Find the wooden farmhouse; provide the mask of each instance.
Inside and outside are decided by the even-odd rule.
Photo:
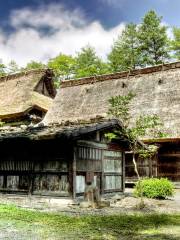
[[[41,121],[47,111],[52,104],[52,100],[55,96],[55,89],[53,85],[53,80],[52,82],[53,75],[52,71],[46,70],[33,70],[25,72],[14,74],[8,76],[0,77],[0,122],[8,123],[8,125],[21,125],[28,124],[32,122],[37,122]]]
[[[180,69],[180,63],[171,63],[132,71],[86,78],[75,80],[63,81],[53,102],[43,120],[34,126],[32,124],[22,128],[21,126],[4,127],[0,128],[0,147],[1,151],[0,164],[0,191],[12,193],[16,192],[43,195],[47,195],[74,198],[84,193],[85,188],[89,183],[97,186],[101,194],[119,192],[123,192],[125,184],[125,173],[126,175],[126,182],[131,182],[136,180],[133,164],[130,153],[124,154],[128,149],[128,139],[122,136],[117,140],[112,142],[107,139],[106,134],[122,128],[122,123],[115,119],[111,119],[107,114],[108,110],[108,99],[113,96],[128,94],[130,91],[136,94],[130,106],[132,125],[137,115],[143,114],[156,114],[161,118],[164,123],[164,128],[169,134],[168,138],[156,139],[152,139],[148,136],[143,140],[149,143],[154,142],[159,145],[159,151],[157,157],[152,161],[148,160],[138,161],[138,167],[141,176],[167,177],[175,181],[180,181]],[[31,96],[26,103],[27,109],[45,109],[39,102],[35,104],[31,98],[33,94],[39,95],[45,99],[49,96],[53,97],[55,93],[50,86],[51,78],[50,76],[45,80],[49,70],[44,73],[35,71],[38,80],[32,87],[31,82],[33,78],[31,74],[22,76],[22,81],[16,83],[27,87],[31,86],[30,90],[31,94],[27,91],[20,100],[24,103],[27,96]],[[47,80],[45,91],[48,96],[42,94],[44,84],[38,84]],[[13,78],[8,80],[13,85]],[[29,85],[28,80],[27,76],[29,76]]]
[[[63,121],[72,121],[91,118],[102,117],[107,117],[108,107],[108,99],[113,96],[122,95],[126,95],[131,91],[136,95],[131,104],[130,103],[131,121],[132,125],[138,115],[156,114],[160,117],[164,124],[164,131],[168,132],[168,137],[159,139],[152,139],[148,135],[145,140],[149,143],[153,142],[157,144],[159,148],[157,157],[153,160],[139,160],[138,165],[139,171],[141,176],[152,177],[167,177],[176,182],[180,181],[180,62],[176,62],[132,71],[99,76],[75,80],[64,81],[52,107],[48,112],[44,120],[44,124],[51,124]],[[131,153],[126,153],[126,165],[125,163],[126,182],[134,182],[136,179],[136,175],[134,171],[134,166],[132,160]]]
[[[0,129],[0,146],[1,150],[0,167],[0,191],[11,193],[27,193],[41,195],[46,195],[76,198],[76,196],[83,194],[86,184],[93,184],[99,189],[101,194],[117,192],[122,192],[124,189],[124,172],[124,160],[125,156],[124,152],[128,145],[128,140],[123,138],[114,143],[107,141],[105,134],[122,128],[121,124],[116,120],[111,119],[92,119],[80,121],[77,120],[72,122],[67,121],[43,127],[41,123],[39,127],[31,128],[30,126],[23,130],[19,127],[12,127],[8,129]],[[61,102],[65,101],[62,98]],[[11,151],[6,150],[11,148]]]
[[[84,193],[85,187],[92,184],[98,188],[101,194],[120,192],[124,192],[125,176],[125,151],[128,147],[128,140],[123,137],[115,142],[111,142],[106,138],[106,134],[122,128],[122,124],[115,119],[110,119],[101,117],[97,114],[93,116],[90,111],[88,115],[81,114],[78,109],[82,102],[82,98],[75,102],[73,98],[62,95],[65,89],[69,93],[75,87],[60,88],[57,98],[50,107],[52,100],[50,97],[54,97],[55,93],[52,83],[52,73],[49,71],[34,71],[21,75],[17,75],[1,80],[3,86],[11,86],[11,93],[8,92],[9,87],[5,87],[9,98],[2,104],[1,119],[12,125],[0,127],[0,147],[1,151],[0,164],[0,191],[7,193],[22,193],[38,195],[47,195],[73,198]],[[23,122],[30,122],[29,118],[33,113],[41,119],[49,107],[52,108],[44,121],[34,125],[19,125]],[[82,115],[79,118],[75,109]],[[15,125],[12,124],[14,120],[19,123]],[[67,109],[63,107],[68,104]]]

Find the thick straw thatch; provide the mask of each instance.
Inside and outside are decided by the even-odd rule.
[[[23,115],[24,115],[29,111],[34,108],[40,109],[44,112],[47,112],[52,102],[52,96],[53,98],[55,93],[52,81],[52,73],[48,70],[32,70],[27,72],[14,74],[0,78],[0,120],[9,119]],[[43,93],[38,92],[36,88],[37,88],[39,83],[43,83],[40,85],[44,86],[46,85],[47,92],[44,96]]]
[[[48,112],[44,120],[45,125],[67,121],[87,120],[98,116],[107,117],[108,107],[108,99],[113,96],[121,95],[125,95],[130,91],[136,94],[136,97],[134,98],[130,107],[132,119],[141,114],[156,114],[163,120],[165,127],[169,132],[171,137],[180,137],[180,62],[174,63],[141,69],[132,71],[93,77],[75,80],[65,81],[62,84],[56,97],[53,105]]]

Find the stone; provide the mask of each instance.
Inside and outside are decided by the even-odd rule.
[[[80,208],[88,208],[92,207],[92,203],[88,201],[84,201],[80,203]]]
[[[98,202],[98,206],[99,208],[110,207],[110,201],[104,201],[106,200],[102,201],[104,200]]]
[[[20,128],[24,130],[28,129],[27,128],[27,125],[20,125]]]
[[[113,196],[112,199],[112,200],[117,201],[119,201],[123,199],[125,197],[121,194],[122,195],[117,194]]]

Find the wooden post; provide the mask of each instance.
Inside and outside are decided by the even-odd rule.
[[[35,178],[35,160],[32,161],[31,169],[31,173],[28,175],[30,175],[29,180],[29,185],[28,194],[31,195],[33,194],[34,178]]]
[[[76,165],[77,151],[77,147],[72,148],[74,149],[73,157],[72,172],[73,172],[72,177],[73,178],[72,181],[73,186],[72,187],[73,194],[71,195],[73,195],[73,199],[76,199]]]
[[[123,193],[125,190],[125,177],[126,179],[125,172],[125,152],[122,152],[122,189]]]
[[[149,176],[151,179],[152,175],[152,158],[150,156],[149,161]]]
[[[32,195],[33,191],[33,175],[31,172],[29,179],[30,177],[29,182],[29,187],[28,194],[31,195]]]
[[[105,183],[104,168],[104,152],[105,151],[101,150],[102,152],[101,156],[102,156],[101,162],[102,160],[101,167],[101,194],[104,194]]]

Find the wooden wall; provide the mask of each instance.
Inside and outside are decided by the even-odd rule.
[[[102,194],[111,192],[122,191],[124,190],[124,154],[123,150],[119,144],[114,144],[106,142],[105,138],[101,138],[100,133],[96,131],[96,133],[86,135],[79,139],[72,142],[69,140],[61,139],[33,141],[22,139],[11,139],[1,142],[0,143],[0,148],[1,152],[0,159],[0,191],[9,192],[18,192],[42,195],[67,196],[75,196],[84,192],[85,186],[89,181],[93,182],[100,190]]]
[[[158,154],[151,160],[138,159],[137,162],[139,172],[141,177],[166,177],[173,181],[178,182],[180,181],[180,141],[176,141],[178,142],[168,142],[158,143],[159,147]],[[134,165],[132,159],[132,154],[130,153],[126,153],[125,162],[125,167],[126,183],[129,183],[137,181],[137,176],[134,170]]]
[[[159,178],[160,177],[166,177],[173,181],[178,182],[180,182],[180,141],[178,142],[174,142],[162,143],[158,153],[158,167],[157,169]]]
[[[69,170],[72,159],[72,155],[71,146],[69,146],[69,150],[66,145],[65,147],[63,142],[58,141],[54,140],[48,141],[39,141],[33,142],[22,140],[18,140],[14,141],[7,141],[0,144],[1,153],[0,160],[0,190],[8,192],[30,192],[34,194],[47,195],[68,196],[71,194],[70,183],[72,177]]]
[[[136,158],[136,159],[139,175],[140,173],[140,177],[144,178],[145,177],[157,177],[157,156],[156,156],[152,159],[151,160],[147,159],[139,159],[137,155]],[[137,175],[134,169],[134,165],[131,153],[126,153],[125,156],[125,179],[126,183],[132,183],[138,180]]]
[[[79,194],[84,192],[85,186],[88,181],[93,183],[100,189],[101,193],[113,192],[120,191],[124,191],[123,162],[124,164],[123,157],[123,152],[121,148],[116,144],[109,144],[92,141],[88,141],[82,140],[84,141],[78,141],[76,148],[76,193]]]

